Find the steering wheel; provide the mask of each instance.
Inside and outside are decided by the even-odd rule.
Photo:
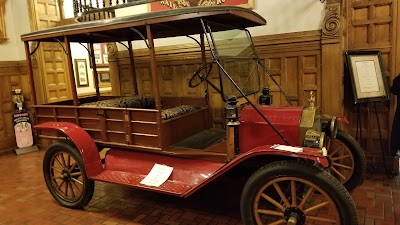
[[[202,64],[194,73],[189,81],[189,87],[192,88],[199,86],[203,81],[207,79],[207,77],[211,74],[212,70],[212,64]],[[202,73],[203,69],[206,73],[205,75]]]

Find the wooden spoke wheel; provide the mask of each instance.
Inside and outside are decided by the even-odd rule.
[[[63,206],[71,208],[80,208],[84,206],[89,202],[93,195],[94,189],[94,182],[86,177],[83,161],[78,150],[77,150],[73,144],[65,142],[58,142],[51,145],[46,152],[44,157],[43,168],[44,177],[48,188],[53,197]]]
[[[293,225],[314,224],[319,224],[354,225],[358,224],[357,213],[354,203],[346,189],[333,177],[327,172],[309,164],[296,161],[282,161],[269,164],[261,168],[252,175],[247,182],[243,190],[241,202],[241,211],[244,224],[249,225],[257,224],[258,225],[270,224],[274,225],[283,224]]]
[[[335,139],[328,138],[327,142],[328,158],[330,160],[331,164],[327,170],[336,178],[346,187],[349,192],[358,186],[363,182],[365,176],[366,164],[365,154],[363,150],[357,141],[348,134],[340,130],[339,129]]]

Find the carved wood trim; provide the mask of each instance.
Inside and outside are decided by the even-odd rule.
[[[324,38],[331,37],[333,37],[338,38],[340,33],[339,32],[341,24],[340,23],[340,4],[338,3],[334,3],[336,4],[331,4],[327,5],[326,10],[326,14],[323,22],[322,31]]]

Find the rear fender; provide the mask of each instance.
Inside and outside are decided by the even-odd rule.
[[[62,133],[68,137],[75,145],[79,151],[81,155],[84,162],[86,173],[89,178],[98,174],[103,170],[100,156],[96,145],[91,137],[84,129],[80,127],[75,124],[66,122],[47,122],[34,126],[35,129],[40,130],[46,130],[44,129],[52,130],[56,130]]]

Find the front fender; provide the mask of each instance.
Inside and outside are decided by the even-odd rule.
[[[328,159],[320,153],[321,149],[302,147],[304,152],[295,152],[297,153],[292,152],[274,149],[271,147],[274,145],[265,145],[253,149],[242,154],[241,154],[228,163],[207,179],[184,195],[184,197],[187,197],[198,190],[206,184],[211,182],[242,162],[253,157],[261,156],[266,155],[272,155],[276,156],[276,155],[313,160],[321,165],[325,168],[329,166]]]
[[[292,157],[297,158],[302,158],[312,160],[320,164],[325,168],[329,166],[329,162],[327,158],[322,154],[322,150],[318,148],[316,148],[300,147],[304,150],[301,152],[294,152],[282,150],[277,149],[273,148],[273,145],[267,145],[263,146],[260,146],[249,151],[237,158],[242,158],[246,159],[257,155],[275,155]]]
[[[89,178],[98,174],[103,170],[100,156],[96,145],[90,135],[82,128],[75,124],[66,122],[47,122],[34,126],[35,129],[40,130],[48,129],[51,130],[56,130],[66,135],[75,145],[79,151],[81,155],[85,165],[86,173]]]

